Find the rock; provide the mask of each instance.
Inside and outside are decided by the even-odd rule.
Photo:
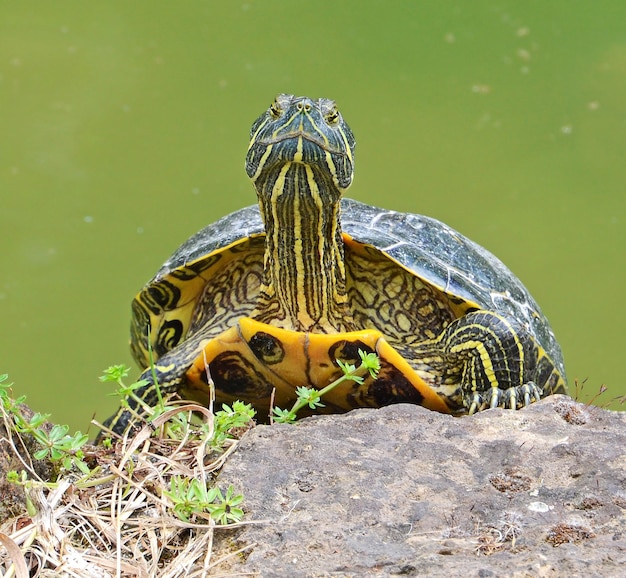
[[[259,426],[248,432],[220,475],[220,487],[232,484],[245,495],[246,520],[261,520],[222,540],[213,560],[228,549],[248,546],[247,554],[229,570],[266,577],[447,576],[618,576],[626,563],[626,414],[578,404],[566,396],[552,396],[521,411],[491,410],[458,419],[409,404],[353,411],[348,414],[307,418],[294,425]]]

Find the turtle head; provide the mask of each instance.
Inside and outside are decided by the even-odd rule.
[[[267,110],[252,125],[245,169],[255,186],[265,230],[264,277],[252,318],[290,330],[327,333],[341,331],[348,325],[346,281],[340,214],[342,193],[350,186],[353,176],[353,154],[355,143],[352,133],[332,101],[281,94]]]
[[[259,178],[263,181],[278,179],[293,164],[304,165],[312,168],[312,174],[326,182],[331,181],[341,193],[350,186],[353,176],[353,155],[355,144],[354,136],[332,100],[322,98],[317,100],[280,93],[268,109],[252,125],[246,163],[246,172],[256,185]]]

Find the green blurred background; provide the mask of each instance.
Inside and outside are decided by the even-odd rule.
[[[589,377],[581,396],[589,400],[604,383],[610,388],[597,403],[626,394],[621,363],[625,327],[626,249],[626,2],[413,1],[219,2],[0,2],[0,373],[9,373],[16,394],[26,394],[34,409],[51,412],[54,420],[85,430],[93,414],[103,420],[117,405],[97,378],[109,364],[132,363],[128,350],[129,301],[184,238],[224,214],[256,201],[243,169],[249,126],[279,91],[335,99],[357,138],[356,178],[349,197],[394,209],[422,213],[441,219],[494,252],[522,279],[548,316],[563,347],[570,383]]]

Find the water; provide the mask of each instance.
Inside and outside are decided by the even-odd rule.
[[[117,405],[97,378],[110,363],[132,363],[127,347],[130,300],[180,242],[211,220],[254,202],[254,192],[242,168],[251,123],[279,91],[335,98],[357,137],[356,178],[349,196],[377,205],[426,214],[445,221],[497,254],[526,284],[550,320],[563,347],[569,380],[588,378],[582,397],[587,400],[605,383],[609,389],[597,403],[626,394],[621,359],[626,314],[620,305],[625,291],[626,205],[624,200],[626,127],[626,5],[623,1],[526,3],[495,1],[418,3],[370,1],[297,4],[276,1],[248,2],[127,3],[116,0],[105,4],[51,3],[0,3],[0,313],[2,321],[0,373],[9,372],[16,394],[26,394],[34,409],[51,412],[54,420],[85,430],[93,414],[103,420]]]

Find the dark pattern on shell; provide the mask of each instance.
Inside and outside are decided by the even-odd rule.
[[[373,380],[369,379],[366,398],[358,394],[363,393],[362,388],[356,390],[354,394],[350,396],[350,402],[355,408],[359,407],[368,406],[379,407],[396,403],[406,403],[421,404],[423,399],[422,395],[408,380],[398,369],[393,366],[383,363],[377,379]]]
[[[226,351],[216,356],[210,364],[210,373],[217,391],[236,396],[249,401],[256,399],[269,398],[274,387],[266,381],[263,376],[254,366],[238,352]]]
[[[183,266],[182,266],[170,272],[171,276],[182,281],[192,280],[202,273],[213,266],[222,259],[222,254],[217,253],[210,255],[205,258]]]
[[[366,247],[367,257],[346,251],[346,265],[348,284],[348,302],[355,324],[359,329],[372,328],[382,330],[390,344],[410,344],[427,339],[435,338],[455,317],[450,308],[449,300],[440,291],[425,283],[418,277],[403,268],[373,247]]]
[[[184,328],[182,322],[177,319],[169,319],[171,320],[164,321],[159,328],[157,337],[153,345],[155,359],[158,359],[178,345],[182,341]]]
[[[248,343],[250,349],[259,360],[266,365],[273,365],[281,362],[285,356],[285,351],[280,341],[274,336],[264,332],[256,332],[250,339]]]
[[[211,335],[216,335],[233,326],[240,317],[250,315],[256,305],[263,274],[263,252],[257,250],[244,252],[235,259],[228,262],[211,277],[207,282],[204,290],[196,305],[189,329],[187,334],[192,335],[205,328],[210,328]]]
[[[371,353],[374,351],[360,340],[350,341],[343,339],[337,341],[329,348],[328,353],[329,359],[334,360],[338,359],[345,363],[353,364],[358,366],[361,362],[360,356],[358,352],[360,349],[366,353]]]
[[[131,307],[132,311],[131,330],[131,352],[133,357],[140,367],[146,367],[149,362],[147,355],[149,339],[150,319],[149,313],[145,307],[140,304],[137,300],[133,300]]]
[[[158,315],[165,311],[171,310],[176,308],[180,299],[180,289],[172,283],[166,280],[162,280],[148,284],[137,297],[141,304],[154,315]]]

